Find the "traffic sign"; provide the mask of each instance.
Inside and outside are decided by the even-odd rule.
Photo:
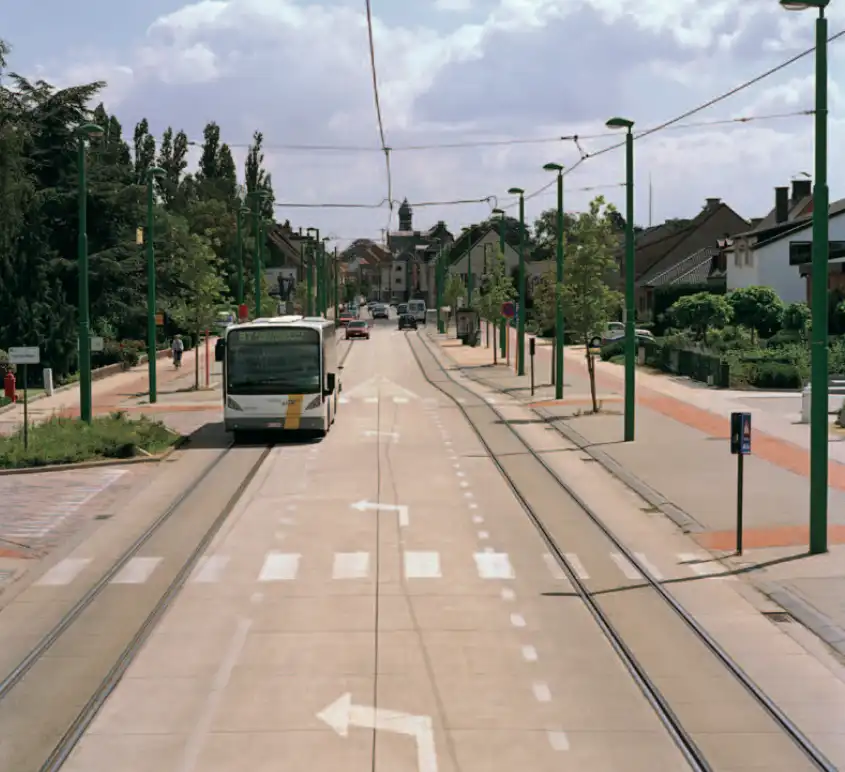
[[[162,313],[157,313],[155,316],[155,322],[157,326],[163,326],[164,324],[164,314]]]
[[[104,341],[103,337],[92,336],[90,339],[90,348],[92,352],[100,352],[104,350]]]
[[[737,455],[749,455],[751,452],[751,414],[747,412],[733,412],[731,415],[731,453]]]
[[[516,314],[516,309],[514,303],[509,301],[502,304],[501,312],[503,317],[510,318],[514,318]]]
[[[248,317],[249,312],[248,311],[248,307],[245,303],[238,306],[238,316],[241,321],[246,320]]]
[[[37,347],[10,347],[8,351],[9,361],[11,364],[22,365],[39,364],[40,360],[40,349]]]

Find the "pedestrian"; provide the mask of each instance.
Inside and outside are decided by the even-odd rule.
[[[176,334],[173,339],[171,347],[174,365],[178,369],[181,365],[181,361],[184,350],[184,343],[180,334]]]

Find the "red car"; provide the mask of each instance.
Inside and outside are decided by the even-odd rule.
[[[366,320],[350,320],[346,326],[346,339],[357,338],[361,338],[370,339],[370,332],[368,324]]]
[[[350,322],[356,319],[355,313],[347,312],[342,312],[339,317],[339,324],[344,327],[348,326]]]

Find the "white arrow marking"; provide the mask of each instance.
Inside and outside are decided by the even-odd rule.
[[[438,766],[431,717],[413,715],[397,711],[352,704],[351,693],[347,693],[318,713],[316,716],[342,737],[347,737],[351,726],[379,731],[388,731],[416,738],[418,767],[419,772],[437,772]]]
[[[351,505],[352,508],[362,512],[365,511],[387,511],[398,512],[399,526],[406,527],[409,525],[409,507],[405,505],[399,505],[376,503],[362,500]]]
[[[346,392],[346,395],[350,397],[367,397],[371,398],[400,396],[410,399],[419,399],[418,395],[405,388],[400,386],[384,376],[372,377]]]

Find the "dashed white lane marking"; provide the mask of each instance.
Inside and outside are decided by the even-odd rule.
[[[483,531],[479,531],[477,535],[480,540],[485,540],[489,539],[489,532],[485,531],[481,530]]]
[[[441,573],[439,552],[404,552],[404,564],[405,576],[408,579],[419,578],[439,578],[443,575]]]
[[[565,580],[566,576],[564,572],[553,556],[549,553],[544,553],[543,558],[550,573],[555,580]]]
[[[274,581],[289,581],[295,579],[298,572],[301,555],[292,553],[269,552],[265,558],[258,580],[263,582]]]
[[[229,562],[229,556],[202,556],[191,577],[190,581],[200,583],[213,583],[220,580]]]
[[[466,476],[464,472],[458,471],[457,470],[456,475],[457,476],[462,478]],[[455,468],[458,469],[460,468],[460,464],[454,464]]]
[[[573,553],[565,553],[564,557],[566,558],[578,578],[582,580],[587,580],[590,578],[588,573],[579,559],[578,556]]]
[[[562,731],[547,731],[547,737],[552,748],[556,751],[567,751],[570,747],[567,735]]]
[[[484,518],[479,515],[475,515],[477,516],[473,516],[472,521],[476,524],[480,524],[484,522]]]
[[[511,624],[515,627],[522,628],[526,626],[526,622],[523,616],[519,614],[510,614],[510,620]]]
[[[405,404],[409,403],[409,399],[404,397],[394,396],[392,399],[393,403],[398,404]]]
[[[470,509],[476,509],[478,508],[478,504],[473,502],[468,505]]]
[[[464,497],[467,498],[474,498],[474,494],[470,491],[466,491],[464,494]]]
[[[460,480],[459,486],[462,488],[468,488],[470,484],[467,481],[463,480],[461,482]]]
[[[364,402],[370,404],[375,404],[379,402],[379,401],[378,397],[367,397],[369,398],[365,398]]]
[[[158,557],[137,557],[131,559],[118,573],[111,581],[115,584],[143,584],[152,574],[158,565],[162,562],[162,558]]]
[[[549,686],[544,682],[535,682],[532,686],[533,693],[537,701],[546,703],[551,701],[551,694]]]
[[[638,552],[633,554],[642,566],[655,580],[662,581],[664,578],[659,569],[651,563],[643,553]]]
[[[723,565],[714,560],[712,556],[699,553],[679,553],[678,556],[679,561],[687,566],[691,571],[700,576],[705,577],[716,577],[721,574],[725,574],[728,569]],[[732,580],[736,581],[737,577],[733,575],[718,577],[724,580]]]
[[[527,662],[536,662],[538,659],[538,655],[536,650],[534,646],[528,645],[522,646],[521,652],[523,659]]]
[[[61,586],[70,584],[90,563],[92,559],[86,558],[66,558],[55,565],[34,583],[37,586]]]
[[[619,568],[626,578],[633,580],[640,580],[644,578],[637,568],[623,555],[619,553],[610,553],[610,558]]]
[[[483,579],[514,579],[515,575],[507,553],[483,553],[475,553],[474,557],[479,577]]]
[[[509,601],[513,601],[515,598],[515,592],[511,588],[502,588],[500,594],[503,600]]]
[[[369,572],[369,553],[365,552],[356,552],[352,553],[335,553],[334,557],[333,574],[333,579],[362,579],[367,577]]]

